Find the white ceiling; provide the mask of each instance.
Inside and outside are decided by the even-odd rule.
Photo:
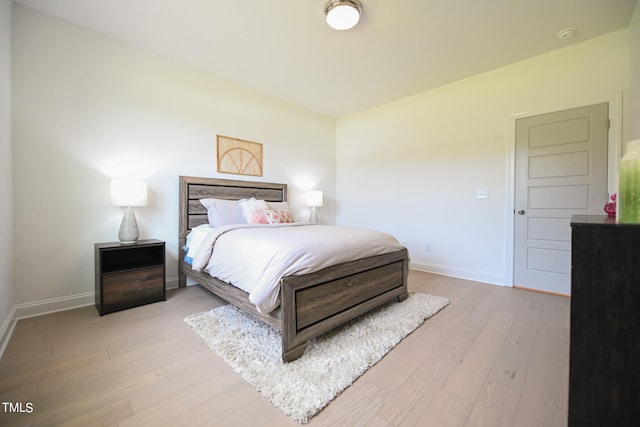
[[[195,66],[305,108],[336,118],[360,111],[460,79],[627,27],[637,0],[362,0],[364,10],[360,23],[349,31],[336,31],[326,25],[323,11],[326,0],[17,0],[15,1],[79,25]],[[576,27],[575,37],[559,40],[555,34],[568,27]]]

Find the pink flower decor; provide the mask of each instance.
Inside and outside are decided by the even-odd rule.
[[[616,215],[616,199],[617,197],[616,193],[615,193],[610,196],[611,202],[605,204],[604,209],[605,213],[606,212],[609,217],[615,217]]]

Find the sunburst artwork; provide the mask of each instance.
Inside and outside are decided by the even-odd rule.
[[[217,134],[217,162],[218,172],[254,176],[262,176],[262,144],[224,136]]]

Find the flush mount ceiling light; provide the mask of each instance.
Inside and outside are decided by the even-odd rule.
[[[566,39],[571,37],[575,34],[576,30],[575,28],[571,27],[562,30],[557,33],[557,37],[560,39]]]
[[[346,30],[352,28],[358,23],[362,9],[362,5],[359,0],[329,0],[325,6],[325,14],[328,25],[337,30]]]

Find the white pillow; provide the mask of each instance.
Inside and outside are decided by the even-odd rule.
[[[230,200],[209,198],[207,199],[200,199],[201,204],[207,209],[209,225],[210,224],[215,227],[218,227],[231,224],[242,224],[247,222],[244,218],[243,213],[238,200]]]
[[[258,200],[254,198],[249,199],[244,199],[240,200],[240,206],[246,223],[253,224],[267,224],[268,222],[266,217],[264,213],[264,210],[269,208],[267,204],[264,200]]]

